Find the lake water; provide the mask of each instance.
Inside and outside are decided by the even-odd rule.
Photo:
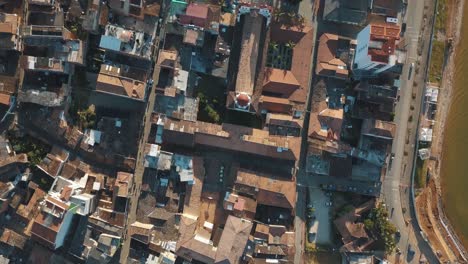
[[[466,248],[468,248],[468,15],[463,15],[463,21],[462,30],[456,56],[455,78],[453,94],[453,99],[445,128],[444,150],[441,169],[444,204],[446,213],[452,224]],[[464,6],[464,10],[463,14],[468,14],[468,1]]]

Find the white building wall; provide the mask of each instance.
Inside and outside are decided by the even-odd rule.
[[[68,211],[65,214],[64,218],[56,237],[55,245],[55,249],[59,248],[62,246],[63,246],[65,238],[68,233],[72,222],[73,214],[72,212]]]
[[[354,68],[357,69],[362,70],[369,67],[369,65],[373,63],[372,62],[369,55],[368,54],[370,35],[370,29],[371,29],[370,25],[368,25],[362,30],[358,33],[356,41],[357,41],[357,45],[355,55],[354,64],[356,64]]]

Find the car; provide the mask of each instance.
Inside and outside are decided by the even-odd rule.
[[[331,207],[332,206],[332,202],[330,201],[328,202],[327,202],[324,204],[328,207]]]
[[[408,255],[411,256],[415,254],[415,252],[410,243],[408,246]]]
[[[395,237],[395,241],[398,242],[399,242],[400,238],[401,238],[401,234],[399,230],[397,230],[394,235]]]
[[[325,194],[326,196],[331,197],[332,195],[332,193],[330,192],[326,192]]]
[[[312,233],[308,233],[308,239],[310,243],[313,243],[316,236],[316,233],[314,232],[310,232]]]
[[[401,251],[399,247],[396,248],[396,253],[399,254],[401,254]]]

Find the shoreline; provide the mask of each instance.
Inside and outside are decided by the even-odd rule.
[[[456,64],[456,57],[460,40],[461,29],[463,20],[463,13],[466,2],[465,0],[456,0],[454,6],[456,13],[452,13],[449,26],[451,32],[447,32],[446,40],[452,37],[452,49],[449,53],[447,63],[444,68],[442,78],[439,89],[439,95],[438,110],[435,119],[433,142],[431,149],[431,155],[437,159],[432,169],[432,173],[437,190],[437,205],[439,216],[439,220],[445,231],[452,240],[450,244],[455,244],[456,248],[451,249],[458,255],[466,256],[466,248],[461,239],[459,239],[459,234],[455,230],[452,225],[444,210],[445,205],[444,192],[446,191],[440,174],[443,163],[445,134],[445,123],[449,115],[451,108],[451,103],[453,99],[454,89],[456,89],[454,80]]]

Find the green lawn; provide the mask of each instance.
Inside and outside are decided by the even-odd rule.
[[[415,187],[418,188],[424,188],[426,183],[426,178],[427,170],[426,161],[421,160],[418,156],[417,158],[416,166],[415,179]]]
[[[434,40],[432,48],[432,52],[430,60],[429,77],[429,81],[433,83],[439,83],[442,76],[442,69],[444,61],[445,47],[445,42],[436,40]]]

